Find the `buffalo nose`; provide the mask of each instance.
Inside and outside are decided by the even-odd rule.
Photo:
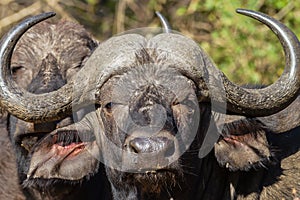
[[[130,151],[136,153],[157,153],[161,154],[161,153],[167,156],[173,155],[174,151],[174,142],[171,140],[165,137],[155,137],[151,138],[147,137],[138,137],[130,140],[128,146]]]

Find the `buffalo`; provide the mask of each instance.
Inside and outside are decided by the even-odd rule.
[[[238,86],[228,80],[225,75],[216,68],[211,60],[194,41],[169,30],[151,37],[130,32],[118,35],[96,46],[92,40],[69,47],[71,41],[53,37],[49,42],[60,41],[62,43],[51,46],[55,51],[71,50],[59,57],[47,47],[38,53],[31,50],[43,47],[42,43],[37,48],[30,48],[31,42],[26,42],[25,49],[18,49],[18,40],[32,26],[54,15],[53,13],[46,13],[29,18],[15,27],[1,40],[0,55],[0,105],[9,115],[8,123],[9,133],[17,156],[18,174],[24,193],[28,199],[271,199],[296,197],[299,187],[296,175],[299,171],[299,160],[296,131],[299,124],[296,119],[284,132],[282,136],[276,120],[282,117],[290,120],[285,110],[287,106],[297,104],[300,85],[299,61],[300,57],[300,45],[296,36],[285,26],[276,20],[264,14],[239,8],[238,12],[256,19],[267,25],[278,37],[284,49],[286,60],[285,71],[277,81],[268,87],[257,89],[251,89]],[[40,70],[30,78],[22,79],[18,74],[24,64]],[[283,151],[277,155],[271,148],[278,145]],[[25,89],[17,85],[19,79],[21,84],[28,80]],[[278,164],[286,162],[282,172]],[[33,62],[34,58],[41,58],[41,62]],[[284,187],[284,183],[291,184],[280,190],[279,186]],[[290,163],[292,167],[291,171],[286,171]],[[14,57],[16,62],[24,62],[20,64],[14,64]],[[72,72],[68,77],[68,69]],[[82,44],[85,48],[79,49]]]
[[[299,162],[300,156],[300,147],[299,143],[300,139],[300,116],[297,112],[300,104],[300,96],[298,95],[297,99],[281,112],[265,117],[248,117],[237,115],[223,115],[219,113],[214,113],[217,124],[220,128],[220,136],[214,146],[214,154],[217,159],[219,164],[230,171],[230,176],[232,187],[232,197],[238,199],[253,199],[297,199],[300,195],[299,178],[300,166]],[[220,124],[218,120],[221,116],[225,118]]]
[[[27,90],[32,93],[37,94],[49,92],[57,89],[64,85],[83,65],[92,52],[97,47],[98,43],[82,26],[72,22],[66,21],[60,21],[56,23],[51,23],[46,21],[38,24],[27,31],[17,44],[12,55],[11,64],[11,71],[13,80],[22,88]],[[1,120],[1,145],[1,153],[3,164],[1,164],[1,183],[3,190],[0,195],[1,199],[22,199],[26,196],[29,199],[39,199],[43,198],[36,194],[35,189],[27,189],[24,182],[26,175],[23,170],[26,166],[26,159],[40,132],[51,132],[58,126],[62,127],[72,123],[74,117],[68,117],[63,120],[37,125],[20,120],[6,113],[3,109]],[[15,136],[26,133],[30,135],[29,140],[18,141]],[[9,142],[8,130],[16,153],[16,158]],[[16,166],[16,160],[18,164],[18,172]],[[19,186],[17,178],[19,178],[20,186]],[[24,189],[22,194],[20,187]],[[56,197],[52,193],[51,198]]]

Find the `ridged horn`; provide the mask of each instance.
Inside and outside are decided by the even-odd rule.
[[[298,40],[294,33],[288,28],[285,25],[271,17],[261,13],[249,10],[241,9],[237,9],[237,13],[251,17],[261,22],[269,27],[276,35],[280,41],[284,51],[286,62],[284,72],[276,82],[262,89],[247,89],[239,86],[229,81],[225,75],[221,73],[225,90],[227,103],[227,109],[231,112],[251,116],[264,116],[273,114],[285,108],[296,98],[300,88],[300,71],[299,67],[300,59],[300,45]]]
[[[19,87],[12,79],[10,62],[11,62],[12,53],[16,44],[22,35],[30,28],[36,24],[55,15],[52,11],[35,16],[26,19],[14,27],[4,36],[0,42],[0,105],[11,114],[25,121],[37,122],[54,121],[66,117],[72,113],[72,96],[73,84],[71,83],[62,87],[58,90],[50,93],[40,94],[33,94]]]

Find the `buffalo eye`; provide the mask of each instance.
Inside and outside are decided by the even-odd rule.
[[[18,82],[18,78],[19,79],[21,83],[23,78],[25,81],[26,82],[31,81],[30,77],[28,77],[28,71],[26,71],[27,69],[23,66],[19,65],[17,66],[12,66],[11,69],[12,78],[16,81]],[[22,84],[24,85],[22,86],[26,86],[26,84]],[[22,82],[24,83],[24,81]]]
[[[105,110],[107,113],[111,113],[113,108],[114,104],[113,102],[110,102],[108,103],[104,106]]]
[[[172,102],[172,106],[175,106],[181,103],[178,101],[180,100],[176,99]]]
[[[18,72],[21,72],[19,71],[26,69],[22,66],[12,66],[11,69],[12,75],[15,76],[16,76]]]
[[[72,76],[73,76],[82,68],[84,60],[85,61],[87,57],[88,56],[83,56],[75,65],[71,67],[66,69],[65,74],[67,80],[70,80]]]
[[[96,102],[95,107],[96,110],[100,108],[101,106],[101,104],[97,103]]]

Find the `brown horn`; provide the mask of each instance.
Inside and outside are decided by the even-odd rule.
[[[10,64],[12,53],[16,44],[20,38],[29,28],[42,21],[55,15],[52,11],[48,13],[45,13],[26,19],[9,31],[2,39],[0,43],[0,105],[11,114],[23,120],[28,121],[37,122],[54,121],[66,117],[72,113],[72,96],[73,84],[71,83],[62,87],[58,90],[50,93],[40,94],[32,94],[21,88],[12,80]]]
[[[240,87],[229,81],[225,75],[221,73],[225,90],[227,103],[227,108],[230,112],[251,116],[264,116],[273,114],[287,107],[297,96],[300,86],[300,72],[299,68],[300,56],[300,44],[295,34],[280,22],[262,13],[242,9],[238,9],[237,12],[244,15],[251,17],[261,22],[266,25],[276,34],[282,45],[284,50],[286,61],[284,72],[276,82],[265,88],[259,89],[248,89]]]

